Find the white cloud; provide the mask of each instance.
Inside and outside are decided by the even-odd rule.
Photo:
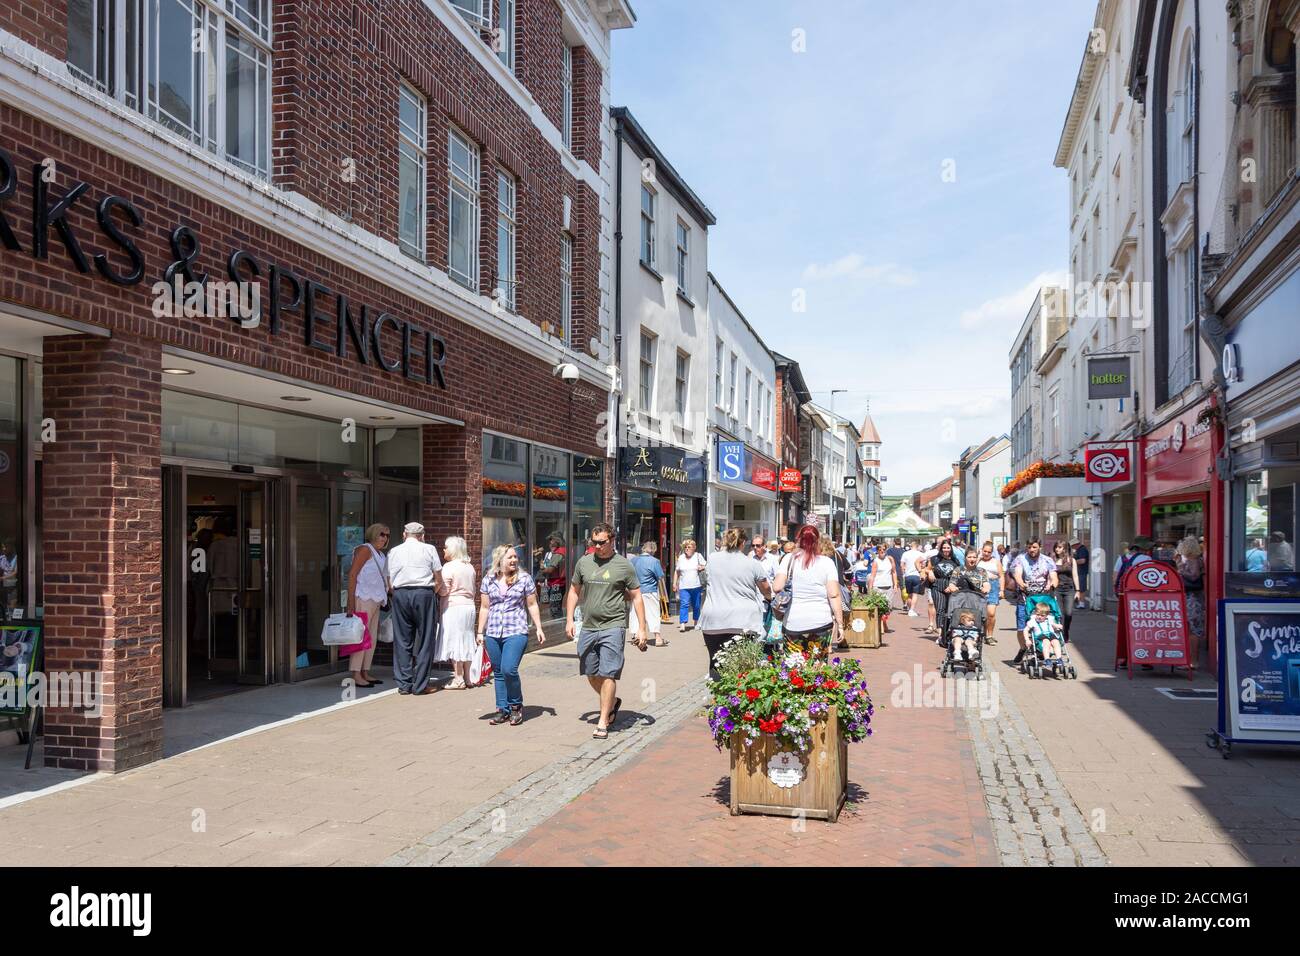
[[[1051,285],[1064,285],[1068,278],[1064,271],[1040,273],[1021,288],[1011,293],[987,300],[974,308],[963,311],[959,318],[959,325],[964,329],[992,327],[1007,331],[1007,346],[1027,314],[1039,289]]]
[[[865,257],[858,253],[851,253],[825,264],[811,263],[803,271],[802,277],[804,281],[819,281],[843,278],[857,279],[869,282],[897,286],[913,286],[918,281],[913,273],[893,263],[886,263],[871,265],[867,263]]]

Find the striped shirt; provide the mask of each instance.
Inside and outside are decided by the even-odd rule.
[[[527,633],[527,599],[535,590],[534,580],[528,573],[520,571],[517,576],[514,584],[506,588],[504,580],[493,576],[485,577],[479,592],[489,597],[489,611],[485,634],[490,637],[499,638]]]

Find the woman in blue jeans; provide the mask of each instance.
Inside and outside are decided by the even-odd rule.
[[[689,609],[691,625],[697,626],[700,617],[703,588],[701,573],[707,567],[703,555],[697,554],[695,539],[688,538],[683,541],[682,548],[675,565],[674,588],[678,593],[679,605],[679,631],[690,630],[687,626]]]
[[[541,621],[534,580],[528,573],[520,571],[518,554],[514,548],[503,545],[494,549],[490,569],[480,588],[481,597],[476,631],[478,644],[485,645],[492,664],[497,713],[489,721],[493,726],[508,722],[512,725],[522,724],[524,717],[519,665],[527,646],[527,623],[530,616],[535,627],[539,645],[546,641]]]

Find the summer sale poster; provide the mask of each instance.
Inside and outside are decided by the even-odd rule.
[[[1231,635],[1236,672],[1239,724],[1243,729],[1300,731],[1300,612],[1244,612],[1239,610],[1232,616],[1234,624]]]

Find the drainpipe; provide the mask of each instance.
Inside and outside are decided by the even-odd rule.
[[[611,380],[610,401],[608,420],[612,422],[612,436],[607,447],[615,463],[612,479],[614,486],[615,540],[622,542],[623,530],[626,526],[623,499],[619,482],[618,458],[621,434],[621,396],[622,386],[620,372],[622,353],[622,315],[621,311],[622,213],[623,157],[624,139],[621,123],[616,122],[616,182],[614,224],[615,249],[614,254],[614,342],[609,371]]]

